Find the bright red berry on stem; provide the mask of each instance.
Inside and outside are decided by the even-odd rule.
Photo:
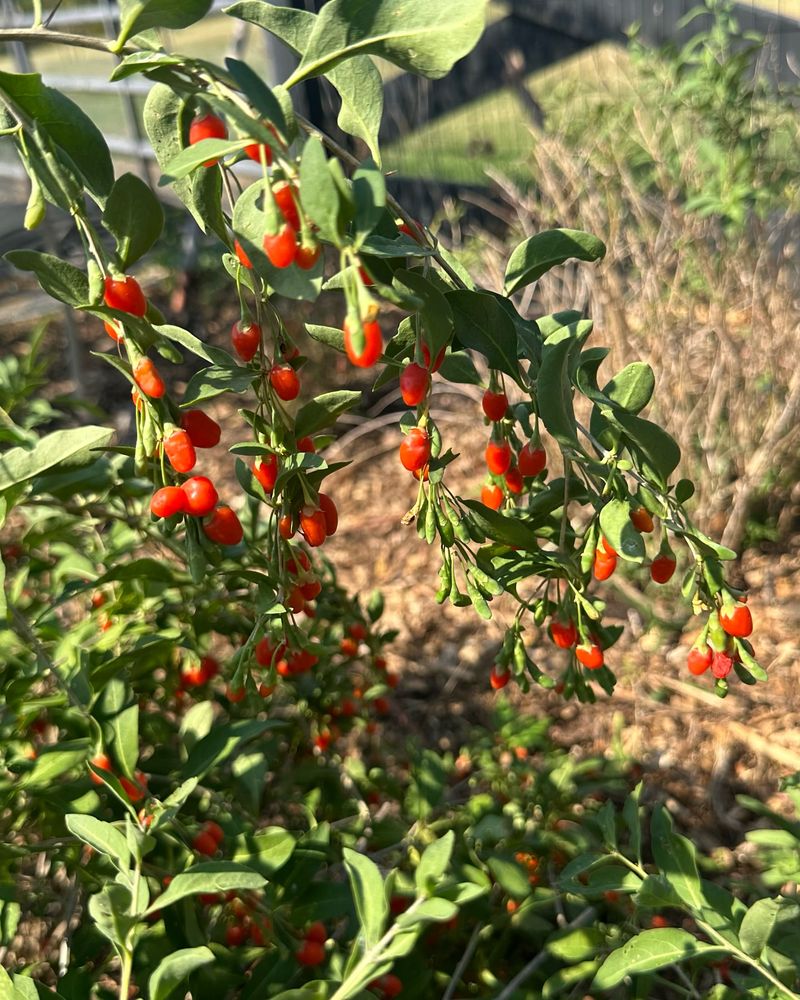
[[[104,328],[109,337],[118,343],[124,342],[123,327],[116,321],[107,322],[107,320],[104,324]]]
[[[409,406],[417,406],[427,395],[430,385],[430,374],[426,369],[415,363],[411,363],[401,373],[399,382],[402,397],[405,404]]]
[[[631,511],[630,515],[630,519],[636,529],[640,532],[645,533],[649,533],[653,531],[654,525],[653,517],[645,507],[641,506]]]
[[[192,842],[192,847],[195,852],[201,854],[208,856],[212,856],[218,851],[218,842],[208,831],[200,831],[194,838]]]
[[[724,631],[729,635],[742,638],[750,635],[753,630],[752,614],[745,604],[732,602],[723,605],[719,612],[719,621]]]
[[[411,429],[404,439],[400,446],[399,453],[401,464],[409,471],[414,472],[423,468],[429,462],[431,451],[431,444],[429,435],[424,429],[417,427]]]
[[[734,659],[729,653],[722,651],[720,652],[714,652],[712,657],[711,668],[713,674],[716,678],[721,679],[727,677],[733,667]]]
[[[695,646],[690,649],[687,659],[687,665],[690,673],[696,676],[703,674],[711,665],[714,653],[714,651],[706,644],[699,648]]]
[[[298,267],[303,270],[308,270],[312,269],[319,259],[321,254],[321,246],[318,242],[308,243],[301,242],[296,251],[295,261]]]
[[[499,672],[500,669],[496,665],[492,667],[489,679],[491,688],[494,690],[498,690],[503,688],[508,684],[511,675],[509,671]]]
[[[444,361],[446,353],[446,345],[440,349],[432,366],[431,365],[431,357],[430,350],[427,344],[423,343],[421,346],[421,351],[425,367],[434,373],[438,371]]]
[[[210,540],[221,545],[231,546],[239,544],[243,537],[243,530],[240,522],[234,511],[229,506],[219,506],[214,511],[209,520],[203,524],[203,531]]]
[[[277,455],[269,453],[254,462],[252,468],[253,473],[265,492],[269,494],[274,488],[278,475],[278,462]]]
[[[137,280],[131,276],[126,276],[118,279],[109,275],[104,278],[104,302],[110,308],[136,316],[143,317],[147,310],[147,301]]]
[[[346,354],[351,363],[358,367],[370,367],[379,359],[383,346],[382,336],[379,324],[375,320],[362,322],[364,343],[359,354],[354,345],[351,331],[347,321],[343,324],[344,343]]]
[[[186,473],[192,470],[196,463],[196,453],[190,436],[184,429],[179,429],[172,432],[164,441],[164,451],[172,467],[176,472]]]
[[[322,921],[315,921],[306,929],[304,936],[307,941],[312,941],[323,944],[327,941],[328,935],[325,925]]]
[[[186,495],[181,487],[167,486],[156,491],[151,499],[150,510],[153,515],[158,518],[167,518],[183,512],[186,508]]]
[[[185,512],[193,516],[203,517],[211,513],[218,501],[218,494],[213,484],[207,477],[195,476],[185,481],[181,488],[185,496]]]
[[[269,377],[270,383],[277,396],[284,401],[290,401],[296,398],[300,391],[300,382],[296,372],[290,365],[279,365],[274,367],[270,370]]]
[[[380,977],[369,984],[369,989],[374,989],[381,993],[384,1000],[393,1000],[401,994],[403,989],[403,983],[396,975],[389,973]]]
[[[278,526],[280,535],[285,541],[290,539],[295,535],[295,530],[292,526],[292,517],[289,515],[283,515],[279,520]]]
[[[96,769],[112,773],[112,762],[106,753],[101,753],[93,757],[90,762]],[[90,780],[98,786],[104,783],[102,778],[90,771]]]
[[[190,125],[189,132],[189,145],[194,145],[205,139],[213,138],[222,139],[227,137],[227,128],[223,120],[216,115],[210,113],[194,118]],[[204,162],[203,166],[208,167],[213,166],[217,161],[217,157]]]
[[[499,486],[493,484],[483,486],[481,493],[481,501],[485,506],[498,511],[503,502],[503,493]]]
[[[225,937],[226,943],[228,947],[233,948],[240,947],[245,941],[248,935],[248,929],[242,924],[232,924],[226,928]]]
[[[511,461],[511,449],[509,444],[505,441],[498,442],[490,441],[485,452],[485,461],[490,472],[495,475],[504,475],[510,467]]]
[[[300,529],[307,543],[313,547],[318,547],[324,542],[327,535],[327,523],[325,513],[321,508],[315,508],[308,506],[301,511],[299,522]]]
[[[593,570],[595,578],[599,581],[603,581],[607,579],[612,575],[616,568],[617,562],[617,556],[616,552],[602,536],[595,552]]]
[[[604,657],[602,649],[595,642],[590,643],[583,643],[576,648],[576,656],[580,663],[588,669],[598,669],[604,664]]]
[[[325,522],[327,536],[331,536],[335,534],[338,527],[338,510],[332,498],[328,495],[320,492],[318,495],[320,507],[323,513]]]
[[[215,840],[218,845],[221,844],[224,839],[224,832],[219,824],[212,820],[208,820],[203,825],[203,831],[209,834]]]
[[[487,389],[484,394],[482,400],[482,407],[483,411],[489,420],[493,422],[499,422],[504,418],[508,405],[508,400],[505,392],[494,392]]]
[[[545,450],[540,446],[535,446],[530,443],[524,445],[519,454],[518,460],[518,464],[520,471],[524,477],[533,477],[539,475],[546,467],[547,458]]]
[[[505,475],[505,479],[506,485],[510,493],[518,495],[522,493],[524,486],[524,481],[521,473],[518,468],[512,466]]]
[[[676,559],[670,554],[663,553],[656,556],[651,563],[650,571],[651,577],[656,583],[663,584],[669,581],[676,569]]]
[[[263,248],[271,264],[278,269],[284,269],[288,267],[294,262],[297,250],[296,231],[289,223],[285,223],[275,234],[265,234],[263,241]]]
[[[219,424],[199,409],[193,409],[184,412],[181,417],[181,426],[188,434],[194,447],[207,449],[214,447],[219,443],[221,436],[221,430]]]
[[[263,150],[264,159],[267,166],[271,165],[273,157],[271,149],[268,144],[254,143],[244,147],[243,151],[248,158],[260,164]]]
[[[306,940],[300,948],[295,954],[296,959],[301,965],[308,966],[315,966],[321,964],[325,959],[325,950],[324,945],[318,942]]]
[[[242,360],[249,362],[255,356],[261,343],[262,331],[260,325],[249,321],[240,321],[234,323],[231,329],[231,341],[235,351]]]
[[[133,781],[123,776],[119,780],[122,787],[130,801],[134,803],[138,802],[145,798],[147,782],[146,776],[140,771],[136,771],[134,777]]]
[[[133,377],[139,389],[150,398],[161,398],[167,389],[152,360],[145,357],[140,360],[133,369]]]
[[[303,436],[297,440],[296,447],[298,452],[310,453],[314,453],[316,449],[314,441],[310,436]]]
[[[560,648],[567,649],[572,648],[577,643],[578,635],[576,625],[571,621],[564,623],[557,621],[553,621],[550,625],[548,631],[551,638],[555,645]]]
[[[301,224],[296,199],[297,191],[287,182],[275,187],[273,191],[276,204],[284,219],[295,231],[301,230]]]
[[[234,240],[234,252],[241,265],[247,269],[252,269],[252,263],[246,252],[238,240]]]

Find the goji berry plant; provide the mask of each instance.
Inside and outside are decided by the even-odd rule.
[[[374,746],[395,679],[386,669],[380,596],[358,600],[345,593],[321,550],[337,529],[335,464],[324,458],[330,429],[361,393],[336,388],[310,399],[304,387],[304,343],[289,336],[282,312],[291,300],[315,302],[323,288],[341,291],[341,325],[306,324],[306,334],[384,383],[397,377],[408,412],[400,419],[399,461],[409,473],[409,499],[397,515],[442,553],[437,599],[492,617],[491,601],[508,594],[516,607],[490,674],[491,687],[542,685],[589,702],[615,685],[613,647],[622,629],[605,622],[602,583],[616,572],[666,585],[680,566],[682,594],[702,621],[687,669],[712,675],[714,691],[766,679],[748,640],[754,626],[743,594],[726,579],[722,564],[736,555],[695,529],[686,511],[693,484],[673,479],[679,448],[659,426],[641,416],[654,391],[654,372],[637,361],[601,379],[605,347],[586,347],[593,323],[574,310],[534,318],[520,313],[518,292],[567,260],[598,261],[606,251],[598,237],[568,229],[536,233],[512,251],[503,290],[479,288],[458,258],[388,196],[380,164],[381,79],[373,56],[411,72],[439,78],[476,43],[484,24],[484,1],[328,0],[318,15],[257,0],[235,2],[226,13],[269,30],[299,56],[285,84],[271,88],[245,63],[231,58],[222,66],[162,49],[149,29],[186,27],[209,12],[208,0],[123,3],[122,31],[113,44],[42,28],[0,31],[0,37],[107,49],[120,57],[111,79],[141,75],[152,82],[143,121],[163,178],[203,231],[216,236],[238,313],[227,351],[166,320],[130,271],[162,235],[163,212],[155,193],[131,173],[116,177],[103,135],[77,106],[34,74],[0,73],[3,136],[15,145],[33,186],[25,224],[34,227],[49,210],[70,214],[85,252],[84,267],[32,249],[6,254],[55,299],[102,322],[117,348],[103,356],[130,385],[137,438],[129,447],[104,426],[70,427],[42,435],[10,418],[0,474],[2,513],[20,540],[7,550],[3,796],[9,867],[53,851],[70,882],[82,923],[57,982],[63,998],[140,993],[159,1000],[190,983],[193,997],[278,996],[294,1000],[433,995],[444,977],[473,979],[472,995],[485,995],[504,980],[470,971],[483,940],[477,929],[448,951],[452,966],[419,966],[427,942],[457,928],[462,907],[487,907],[483,927],[507,882],[517,903],[536,886],[533,841],[520,840],[516,868],[504,857],[519,837],[481,814],[477,792],[458,821],[431,792],[448,766],[424,753],[403,780],[344,765],[340,750],[349,738]],[[746,963],[768,995],[794,996],[773,963],[740,939],[734,913],[703,893],[681,841],[656,816],[654,856],[664,881],[642,868],[636,804],[625,806],[632,850],[617,851],[610,809],[598,816],[604,845],[624,868],[603,888],[687,908],[713,943],[667,928],[581,932],[598,989],[613,989],[624,976],[708,954]],[[482,385],[486,471],[479,500],[454,494],[446,477],[458,455],[436,422],[433,377]],[[312,76],[324,76],[342,97],[339,124],[370,152],[360,162],[294,112],[291,88]],[[210,479],[205,457],[222,439],[207,404],[224,393],[241,397],[235,482]],[[570,965],[558,884],[544,880],[528,916],[546,959]],[[544,625],[563,659],[559,678],[544,671],[532,638]],[[180,399],[169,365],[189,354],[198,364]],[[577,876],[606,862],[596,854],[565,869],[571,910]],[[390,330],[381,308],[388,302],[406,316]],[[24,975],[3,987],[9,996],[29,996]],[[510,956],[501,963],[526,978],[537,972]],[[572,979],[542,963],[565,986],[588,978],[587,965]],[[590,908],[569,925],[577,931],[596,917]],[[403,807],[382,813],[370,807],[389,798]],[[238,166],[253,161],[252,183]]]

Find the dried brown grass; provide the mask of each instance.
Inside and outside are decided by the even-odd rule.
[[[541,230],[560,226],[587,230],[603,238],[609,250],[601,265],[567,265],[547,275],[522,298],[521,307],[534,317],[569,307],[584,310],[596,321],[595,340],[612,348],[605,370],[608,376],[635,358],[647,361],[657,374],[657,390],[648,415],[665,426],[682,447],[681,472],[697,484],[695,511],[700,523],[722,534],[727,545],[741,544],[756,503],[766,499],[769,516],[785,534],[797,516],[800,427],[800,287],[796,252],[800,227],[789,214],[766,221],[753,220],[747,231],[735,237],[723,232],[716,220],[689,214],[670,192],[667,170],[662,173],[663,197],[643,196],[622,155],[610,158],[607,143],[601,162],[589,147],[579,155],[560,135],[536,134],[532,167],[538,187],[524,192],[502,177],[495,176],[499,213],[510,222],[510,241],[481,233],[483,281],[500,288],[510,243]],[[645,118],[637,123],[654,161],[658,165],[658,137],[648,135]]]

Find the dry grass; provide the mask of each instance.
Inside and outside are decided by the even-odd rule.
[[[798,478],[797,452],[800,439],[800,288],[796,256],[797,224],[789,214],[755,222],[739,238],[725,237],[714,220],[688,214],[675,200],[643,196],[622,158],[609,170],[595,168],[591,148],[578,153],[559,136],[538,135],[532,154],[539,188],[526,192],[496,176],[506,218],[518,237],[561,225],[601,234],[609,249],[601,266],[567,266],[543,278],[522,304],[537,316],[569,307],[583,309],[596,320],[596,341],[612,348],[605,372],[608,377],[635,358],[647,361],[657,374],[657,392],[648,414],[672,432],[683,452],[681,472],[696,480],[698,518],[735,546],[741,543],[756,495],[772,488],[784,503]],[[484,235],[482,259],[490,287],[500,287],[508,245]],[[779,527],[789,529],[794,511],[788,503],[778,516]],[[657,162],[657,143],[651,150]]]

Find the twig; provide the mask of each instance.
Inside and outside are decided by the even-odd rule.
[[[523,985],[548,958],[550,953],[543,949],[539,954],[532,959],[504,988],[493,1000],[509,1000],[518,988]],[[581,912],[576,918],[567,925],[566,929],[572,930],[585,925],[595,918],[596,912],[592,906]]]
[[[455,992],[455,990],[470,962],[478,945],[479,936],[484,926],[482,922],[476,925],[464,951],[455,969],[444,994],[441,1000],[451,1000]]]

